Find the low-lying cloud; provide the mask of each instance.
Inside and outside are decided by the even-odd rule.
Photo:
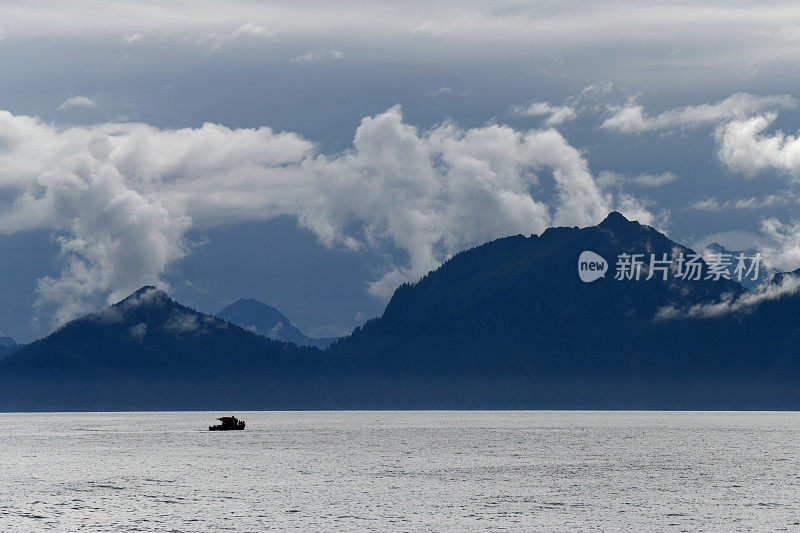
[[[734,313],[744,313],[753,311],[757,306],[767,301],[775,300],[794,295],[800,291],[800,276],[785,274],[777,284],[770,281],[764,282],[752,291],[745,292],[738,296],[729,295],[718,302],[695,305],[685,310],[675,307],[663,307],[658,310],[655,319],[660,320],[668,320],[686,318],[714,318]]]
[[[7,234],[38,229],[51,230],[60,248],[60,274],[38,280],[38,311],[60,322],[117,300],[145,284],[165,285],[162,277],[168,267],[192,251],[185,237],[189,229],[290,216],[315,235],[323,245],[354,250],[399,251],[406,255],[369,286],[371,294],[385,298],[403,281],[414,280],[460,250],[503,235],[539,233],[551,225],[588,225],[598,222],[613,208],[651,224],[652,216],[637,198],[601,189],[581,153],[554,129],[518,130],[498,123],[466,130],[449,121],[424,131],[404,122],[399,105],[383,113],[363,119],[356,132],[352,148],[332,155],[322,154],[314,143],[292,132],[276,132],[267,127],[240,130],[209,123],[199,128],[161,129],[139,123],[110,123],[62,129],[32,117],[0,111],[0,199],[0,231]],[[543,179],[553,179],[555,199],[545,203],[536,193]]]

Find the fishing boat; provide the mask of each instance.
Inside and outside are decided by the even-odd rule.
[[[245,428],[245,420],[240,420],[233,416],[226,416],[216,419],[220,421],[220,424],[211,426],[209,426],[209,431],[241,430]]]

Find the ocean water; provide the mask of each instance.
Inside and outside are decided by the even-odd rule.
[[[481,530],[544,531],[605,530],[800,530],[800,413],[560,412],[234,412],[248,423],[243,432],[208,432],[207,428],[221,412],[0,414],[0,531],[82,530],[125,531],[262,531],[268,529],[308,531],[458,531]]]

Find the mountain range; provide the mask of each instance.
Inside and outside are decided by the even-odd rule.
[[[752,290],[724,277],[714,280],[702,259],[700,279],[682,279],[675,259],[660,271],[646,263],[635,271],[616,270],[625,255],[685,257],[694,253],[656,230],[612,212],[600,225],[584,228],[550,228],[541,235],[507,237],[461,252],[417,282],[398,287],[381,317],[372,320],[324,350],[266,338],[251,331],[277,322],[252,323],[244,310],[269,308],[259,303],[238,302],[240,326],[182,306],[154,287],[145,287],[112,307],[68,323],[49,336],[21,348],[0,362],[0,410],[79,409],[183,409],[486,408],[700,409],[800,409],[800,294],[800,272],[775,274]],[[603,275],[588,283],[578,277],[579,260],[587,250],[604,266]]]

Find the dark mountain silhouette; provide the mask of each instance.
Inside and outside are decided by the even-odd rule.
[[[77,375],[81,376],[120,375],[128,376],[215,375],[233,370],[259,373],[275,370],[283,358],[319,357],[319,351],[267,339],[211,316],[200,313],[173,301],[161,290],[148,285],[118,303],[97,313],[74,320],[47,337],[26,346],[3,362],[4,368],[19,373],[32,373],[38,375]]]
[[[693,253],[655,230],[611,213],[599,226],[584,228],[550,228],[540,236],[503,238],[459,254],[415,284],[402,285],[395,293],[381,318],[369,322],[330,348],[331,357],[347,355],[366,376],[409,383],[444,382],[453,384],[451,398],[471,399],[463,383],[477,383],[471,390],[497,387],[484,393],[485,403],[525,407],[706,408],[800,406],[800,323],[800,298],[796,292],[771,289],[752,293],[732,281],[660,279],[614,280],[617,254],[661,254]],[[583,284],[577,276],[578,256],[585,250],[597,252],[611,264],[606,277]]]
[[[337,338],[312,338],[307,336],[291,323],[288,318],[275,308],[257,300],[251,299],[240,299],[232,304],[227,306],[218,313],[217,317],[263,336],[286,342],[290,342],[300,346],[314,346],[324,350]]]
[[[415,359],[430,369],[451,356],[457,359],[461,368],[505,369],[509,366],[585,373],[591,367],[606,372],[631,362],[628,344],[654,340],[653,335],[670,325],[653,321],[660,309],[674,306],[686,310],[695,305],[716,301],[726,294],[740,295],[746,290],[733,281],[646,279],[646,271],[639,280],[614,280],[614,263],[619,253],[670,254],[674,252],[693,253],[653,229],[625,219],[618,213],[612,213],[599,226],[587,228],[550,228],[540,236],[503,238],[461,253],[414,284],[404,284],[394,294],[381,318],[370,321],[333,349],[359,353],[367,361],[383,360],[405,366]],[[582,283],[577,275],[578,257],[585,250],[596,252],[608,260],[611,268],[605,277],[591,283]],[[637,352],[638,364],[647,363],[647,357]],[[592,360],[583,360],[587,352]]]
[[[642,267],[640,279],[614,279],[619,254],[689,255],[693,253],[655,230],[611,213],[600,225],[586,228],[550,228],[540,236],[503,238],[460,253],[416,283],[399,287],[381,316],[334,343],[325,352],[272,340],[172,302],[164,293],[148,287],[104,311],[71,322],[48,337],[24,347],[0,363],[0,409],[152,409],[489,408],[736,409],[800,409],[800,271],[776,275],[750,292],[734,281],[706,279],[706,264],[700,280],[684,280]],[[589,250],[608,261],[606,276],[587,284],[578,279],[578,257]]]
[[[297,385],[296,380],[307,381],[324,370],[321,352],[315,348],[300,347],[266,338],[214,317],[203,314],[174,302],[161,290],[148,286],[103,311],[74,320],[47,337],[25,346],[0,362],[0,408],[87,409],[109,408],[116,409],[188,408],[235,398],[240,401],[245,398],[265,399],[279,393],[282,387],[316,389],[311,385]]]

